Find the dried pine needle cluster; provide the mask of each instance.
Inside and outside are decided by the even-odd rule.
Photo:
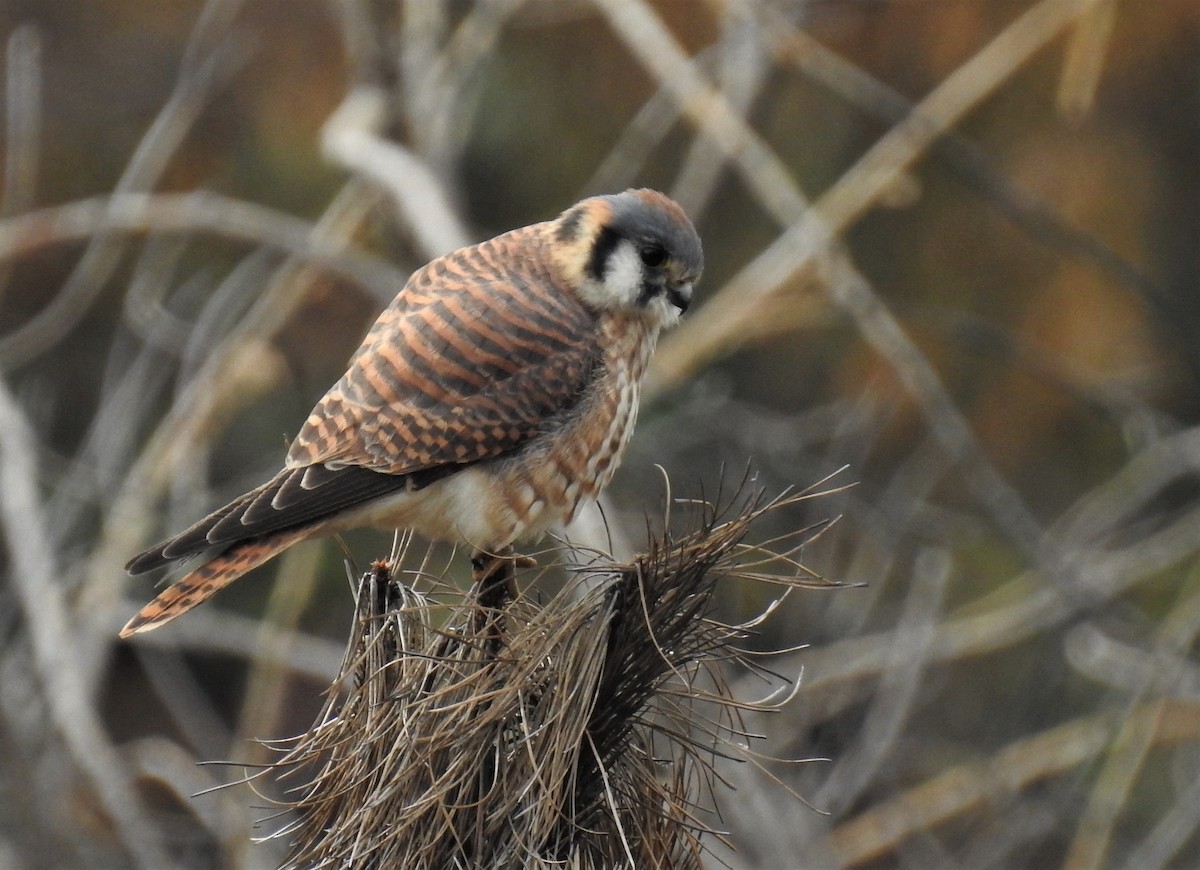
[[[648,552],[623,565],[598,561],[577,570],[573,582],[543,605],[527,594],[512,595],[512,566],[474,599],[445,606],[405,585],[386,563],[378,563],[361,580],[355,629],[341,673],[314,728],[288,745],[273,770],[298,781],[291,822],[276,834],[292,843],[288,867],[511,868],[701,867],[701,836],[710,832],[696,801],[714,790],[711,760],[717,752],[736,752],[747,737],[739,726],[738,710],[747,706],[724,695],[715,662],[744,657],[736,645],[754,626],[724,624],[711,616],[717,579],[735,574],[792,586],[830,584],[798,564],[798,549],[826,527],[824,523],[774,542],[787,551],[776,555],[742,543],[757,518],[813,493],[763,503],[754,497],[725,512],[704,508],[695,529],[678,539],[666,534],[653,540]],[[702,689],[696,678],[705,672],[716,691]]]

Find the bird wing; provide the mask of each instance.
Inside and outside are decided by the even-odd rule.
[[[316,405],[289,450],[286,467],[271,481],[231,502],[178,535],[135,557],[126,568],[137,574],[210,548],[310,525],[400,489],[418,489],[475,462],[512,453],[532,439],[555,428],[585,394],[600,368],[600,353],[594,314],[559,286],[540,255],[541,227],[535,225],[447,255],[419,270],[374,325],[343,376]]]
[[[600,355],[595,315],[559,285],[543,262],[536,225],[442,257],[415,273],[397,299],[380,318],[345,373],[315,407],[288,452],[289,468],[325,463],[331,468],[357,466],[394,475],[465,464],[509,453],[553,425],[554,420],[577,403],[597,373]]]

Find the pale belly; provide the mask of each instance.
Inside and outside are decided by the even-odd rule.
[[[387,528],[409,528],[428,539],[465,544],[475,549],[495,552],[519,540],[536,539],[551,528],[568,523],[584,501],[595,499],[610,481],[632,433],[637,416],[640,382],[657,339],[657,330],[640,323],[610,318],[606,323],[606,373],[590,395],[555,430],[540,437],[512,456],[473,464],[418,491],[397,493],[362,507],[338,526],[372,525]]]

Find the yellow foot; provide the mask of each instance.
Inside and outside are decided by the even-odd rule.
[[[471,559],[474,583],[489,583],[497,574],[508,574],[510,579],[516,568],[529,568],[536,567],[537,563],[533,557],[514,554],[510,547],[499,553],[477,552]]]
[[[515,575],[517,567],[535,567],[536,561],[528,557],[515,555],[510,547],[499,553],[478,552],[471,558],[476,599],[480,609],[475,628],[488,636],[488,649],[494,654],[505,646],[504,608],[517,598]]]

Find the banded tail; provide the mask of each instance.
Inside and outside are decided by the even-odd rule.
[[[313,534],[317,530],[311,526],[278,533],[237,543],[168,587],[134,616],[120,632],[120,638],[127,638],[137,633],[151,630],[171,621],[203,602],[244,574],[267,561],[285,549]]]
[[[235,580],[292,545],[328,528],[327,520],[400,489],[418,489],[448,472],[440,468],[409,475],[382,474],[361,467],[329,468],[321,464],[284,469],[271,480],[213,512],[183,532],[135,556],[125,567],[132,575],[159,569],[177,561],[218,551],[216,555],[166,589],[134,616],[119,634],[123,638],[159,627],[198,605]]]

